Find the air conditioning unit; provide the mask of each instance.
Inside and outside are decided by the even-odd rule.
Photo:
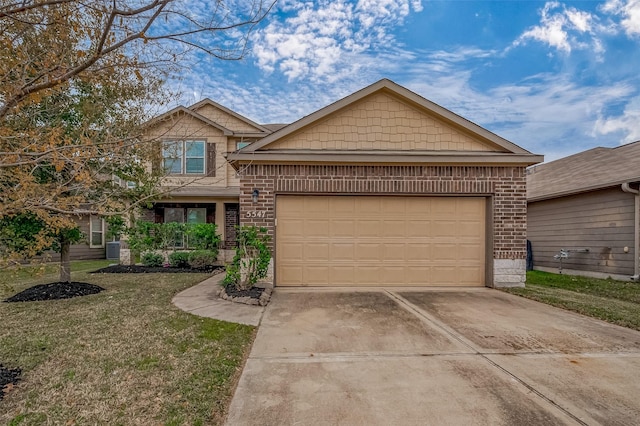
[[[107,242],[106,245],[106,259],[109,260],[119,260],[120,256],[120,242],[118,241],[113,241],[111,242]]]

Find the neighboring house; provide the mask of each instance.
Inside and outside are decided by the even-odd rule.
[[[555,161],[530,168],[527,175],[528,223],[528,238],[531,242],[534,268],[557,272],[561,262],[553,257],[563,251],[567,257],[562,259],[563,273],[628,279],[639,274],[640,198],[638,191],[640,180],[640,141],[614,148],[596,148]]]
[[[106,259],[106,246],[108,242],[106,235],[107,228],[104,219],[98,215],[77,215],[76,223],[84,236],[83,241],[77,244],[70,245],[70,256],[72,260],[83,260]],[[61,255],[52,251],[47,251],[45,254],[46,258],[52,261],[59,261]]]
[[[543,159],[394,83],[385,79],[303,118],[226,157],[239,175],[240,220],[242,224],[266,227],[273,238],[275,286],[361,286],[374,285],[397,286],[524,286],[525,277],[526,239],[526,167],[538,163]]]

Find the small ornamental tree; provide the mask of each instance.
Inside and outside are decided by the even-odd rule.
[[[78,227],[49,229],[43,220],[32,214],[27,213],[0,218],[0,257],[5,258],[15,258],[26,259],[43,254],[44,250],[52,250],[60,253],[60,282],[70,282],[71,278],[70,271],[70,246],[82,240],[84,236]]]
[[[268,272],[268,268],[271,258],[271,252],[268,245],[270,240],[266,228],[258,228],[254,226],[243,226],[238,228],[236,237],[238,246],[232,262],[227,268],[227,273],[222,283],[226,287],[234,284],[238,290],[247,290],[251,288],[261,279],[266,277]]]

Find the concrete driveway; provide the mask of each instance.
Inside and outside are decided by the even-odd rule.
[[[231,405],[227,425],[432,425],[637,424],[640,418],[640,333],[494,290],[405,290],[376,288],[360,290],[277,290],[266,311]]]

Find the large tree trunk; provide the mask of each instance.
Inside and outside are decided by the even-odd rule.
[[[71,282],[70,256],[70,248],[71,244],[69,240],[70,239],[62,238],[60,242],[60,282]]]

